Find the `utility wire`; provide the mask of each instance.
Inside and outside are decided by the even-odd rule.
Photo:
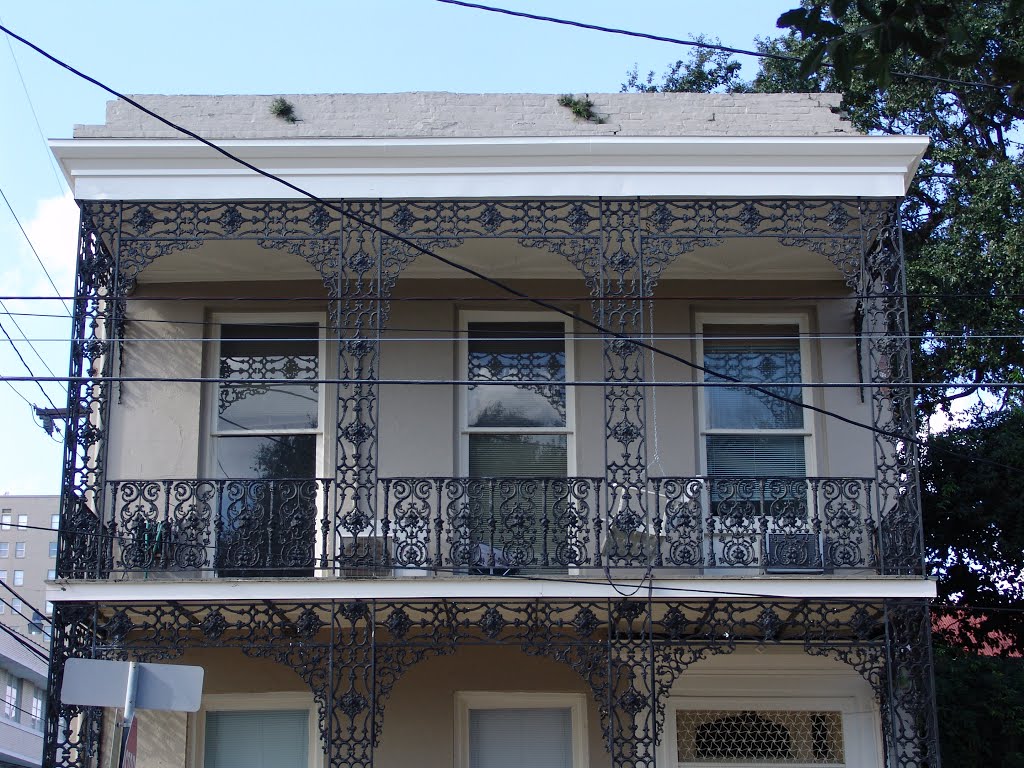
[[[981,384],[969,382],[854,382],[770,381],[753,382],[710,371],[706,375],[721,381],[703,380],[620,381],[612,380],[582,380],[564,381],[548,379],[425,379],[334,377],[308,378],[245,378],[144,376],[76,376],[54,377],[0,375],[4,380],[15,382],[70,382],[76,384],[101,383],[147,383],[220,384],[226,386],[280,386],[349,385],[360,384],[406,386],[529,386],[598,388],[602,387],[642,389],[667,388],[708,388],[747,389],[805,410],[816,411],[838,420],[847,420],[844,416],[772,391],[776,389],[854,389],[865,388],[906,389],[942,387],[953,387],[973,389],[991,388],[1015,390],[1024,389],[1024,382],[986,382]],[[876,433],[880,430],[860,422],[849,421],[853,425]],[[899,433],[883,431],[879,434],[894,436]],[[900,439],[911,439],[901,435]]]
[[[545,300],[598,303],[632,300],[648,302],[783,302],[840,301],[844,302],[869,301],[879,299],[982,299],[990,302],[1008,300],[1024,300],[1024,293],[924,293],[898,292],[881,296],[855,293],[831,294],[771,294],[742,296],[713,294],[642,294],[626,297],[573,294],[545,296]],[[248,301],[261,303],[290,302],[332,303],[337,300],[324,293],[317,295],[278,296],[240,295],[227,296],[195,295],[135,295],[118,297],[121,301],[150,303],[192,301],[208,303],[231,303]],[[436,302],[517,302],[530,301],[517,296],[468,294],[464,295],[421,295],[377,297],[360,297],[360,301],[371,303]],[[0,295],[0,300],[39,301],[75,301],[77,296],[17,295]]]
[[[802,409],[821,414],[841,422],[905,444],[927,447],[926,441],[911,435],[864,423],[820,407],[778,394],[765,387],[746,384],[733,377],[713,371],[702,365],[601,325],[547,301],[535,298],[495,278],[436,253],[414,241],[399,235],[373,222],[366,220],[323,198],[234,154],[215,143],[178,124],[65,62],[1,24],[0,30],[27,46],[60,67],[130,105],[168,127],[193,139],[231,161],[335,212],[365,228],[401,243],[436,261],[480,280],[504,292],[566,317],[609,336],[660,355],[705,374],[746,386],[751,390]],[[1024,468],[1015,467],[979,457],[972,457],[942,448],[943,453],[979,463],[995,466],[1017,472],[1024,472]],[[617,386],[630,386],[632,382],[618,382]]]
[[[32,371],[18,349],[17,346],[4,326],[0,322],[0,329],[3,333],[10,343],[12,348],[31,378],[36,381],[37,386],[53,410],[57,410],[57,407],[49,395],[42,386],[42,381],[57,381],[61,377],[37,377]],[[11,381],[26,380],[21,377],[4,377]]]
[[[0,195],[23,236],[25,240],[54,291],[57,297],[61,297],[61,293],[49,272],[7,197],[0,186]],[[68,316],[71,317],[71,313],[66,304],[63,304]],[[0,29],[4,29],[1,24]],[[62,303],[65,300],[61,298]]]
[[[0,581],[0,585],[8,592],[16,598],[22,601],[22,604],[26,606],[36,613],[43,617],[47,622],[53,624],[45,617],[45,613],[27,601],[12,587],[4,581]],[[1,601],[4,598],[0,598]]]
[[[48,373],[52,376],[56,376],[55,372],[52,370],[33,343],[33,341],[27,335],[15,318],[8,310],[4,302],[0,299],[0,313],[11,318],[11,321],[26,343],[27,343]],[[54,340],[56,341],[67,342],[67,339]],[[45,340],[35,340],[41,343]]]
[[[685,46],[759,58],[798,63],[804,61],[801,57],[790,55],[742,49],[695,40],[686,40],[563,19],[456,0],[436,0],[440,3],[555,24]],[[1010,87],[977,81],[966,81],[922,74],[892,71],[891,76],[949,85],[975,87],[1003,91]],[[863,65],[857,65],[854,69],[864,69]],[[831,68],[832,64],[825,64]]]
[[[66,182],[57,170],[53,154],[49,151],[49,147],[32,99],[9,37],[4,36],[6,41],[14,66],[31,113],[49,165],[53,173],[59,192],[62,197],[66,194]]]
[[[36,655],[48,664],[49,662],[49,651],[46,647],[32,641],[9,627],[5,623],[0,623],[0,630],[7,634],[17,642],[28,650]]]

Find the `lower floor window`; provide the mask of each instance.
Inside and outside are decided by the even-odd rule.
[[[263,711],[216,711],[206,713],[204,768],[308,768],[308,729],[309,712],[305,710]]]
[[[581,768],[587,764],[586,747],[586,704],[583,695],[570,694],[507,692],[462,692],[457,694],[457,768]]]

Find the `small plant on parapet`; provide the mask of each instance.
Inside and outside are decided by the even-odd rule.
[[[294,109],[294,105],[283,97],[277,97],[272,102],[270,106],[270,113],[288,123],[294,123],[298,122]]]
[[[564,94],[558,98],[558,104],[570,110],[576,118],[597,124],[602,124],[606,122],[605,118],[600,116],[594,112],[594,104],[586,94],[582,99],[569,94]]]

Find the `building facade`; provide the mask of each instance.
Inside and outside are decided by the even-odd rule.
[[[273,116],[270,97],[144,97],[144,104],[291,184],[249,170],[117,101],[109,104],[107,122],[52,143],[82,209],[70,403],[50,692],[55,695],[68,656],[199,663],[207,670],[203,709],[198,714],[142,713],[138,758],[147,766],[303,766],[684,766],[717,765],[938,766],[927,603],[935,590],[924,572],[898,204],[928,143],[917,137],[860,137],[836,113],[834,96],[625,94],[592,97],[601,123],[578,120],[551,95],[392,94],[287,97],[298,122]],[[79,768],[104,760],[114,713],[54,705],[47,722],[47,764]]]
[[[0,622],[15,632],[27,636],[34,642],[48,646],[50,631],[49,618],[53,609],[46,598],[46,582],[55,580],[60,497],[55,495],[0,495],[0,582],[9,586],[13,591],[0,588]]]

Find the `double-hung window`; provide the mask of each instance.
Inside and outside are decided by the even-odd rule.
[[[215,363],[219,382],[214,389],[211,408],[210,464],[213,477],[221,481],[217,555],[217,567],[223,575],[310,575],[313,563],[317,493],[317,468],[322,465],[323,398],[319,383],[323,345],[317,317],[306,316],[273,317],[223,316],[216,325],[217,350]]]
[[[702,363],[705,368],[701,409],[702,445],[706,472],[710,478],[712,509],[721,514],[734,517],[806,518],[806,481],[813,459],[811,414],[802,406],[807,400],[807,391],[801,384],[809,380],[809,356],[804,315],[781,315],[745,317],[706,315],[699,317]],[[731,386],[729,381],[741,381],[743,385]]]
[[[566,478],[573,463],[573,392],[565,383],[572,378],[572,350],[567,321],[554,313],[502,313],[468,312],[463,315],[462,374],[467,383],[462,392],[462,470],[469,484],[471,520],[463,521],[464,565],[509,569],[558,565],[559,542],[567,537],[549,500],[552,478]]]

